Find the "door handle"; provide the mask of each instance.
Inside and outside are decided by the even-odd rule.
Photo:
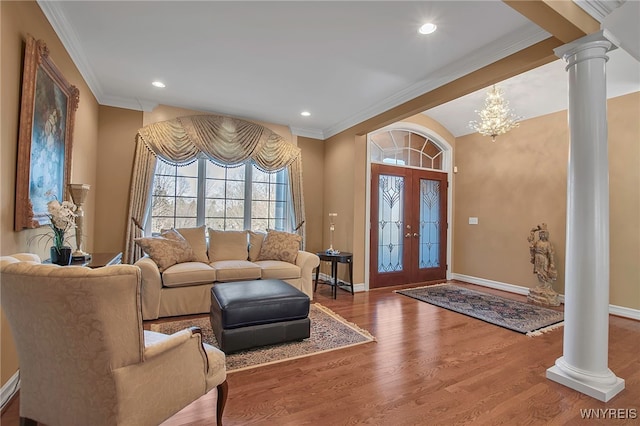
[[[411,237],[411,233],[407,233],[406,235],[405,233],[405,238],[410,238]]]
[[[413,236],[417,238],[418,236],[419,238],[419,233],[414,233]]]

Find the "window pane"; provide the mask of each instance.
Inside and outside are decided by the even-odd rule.
[[[244,219],[244,200],[226,200],[226,206],[225,213],[227,218],[235,218]]]
[[[205,214],[207,218],[219,217],[223,218],[225,214],[225,199],[207,199],[205,202]]]
[[[213,163],[210,161],[206,161],[206,176],[207,178],[211,178],[224,179],[226,170],[225,168]]]
[[[254,167],[253,168],[252,173],[253,171],[252,181],[255,182],[268,182],[270,174],[258,169],[258,168]]]
[[[206,191],[205,196],[212,198],[224,198],[225,194],[225,180],[213,180],[207,179],[206,184]]]
[[[197,184],[198,186],[197,178],[189,177],[177,177],[176,180],[176,193],[175,195],[179,197],[183,196],[192,197],[197,197]]]
[[[164,229],[168,229],[174,226],[174,218],[173,217],[169,218],[152,218],[151,225],[151,232],[154,234],[158,234]]]
[[[208,219],[206,222],[206,226],[213,229],[218,230],[224,230],[224,219]]]
[[[156,216],[173,217],[175,213],[175,198],[171,197],[153,197],[151,209],[152,209],[152,216]]]
[[[267,219],[269,212],[269,201],[252,201],[252,218],[261,219]],[[254,224],[252,220],[252,228]]]
[[[229,181],[229,179],[226,183],[226,199],[239,199],[244,200],[244,181]]]
[[[153,195],[164,196],[170,195],[173,196],[175,195],[175,176],[170,176],[156,175],[154,178],[152,191]]]
[[[197,218],[197,198],[189,198],[181,197],[176,199],[176,216],[190,217]]]
[[[239,167],[231,168],[226,169],[227,175],[227,179],[230,180],[237,180],[244,181],[245,179],[245,167],[244,165]]]
[[[244,221],[241,217],[240,219],[227,219],[226,222],[225,230],[243,230],[244,228]]]
[[[269,228],[268,225],[268,220],[266,219],[252,219],[252,227],[251,225],[252,230],[257,231],[265,231]]]
[[[269,188],[267,183],[253,183],[252,190],[252,199],[255,200],[268,200],[269,198]]]
[[[177,175],[179,176],[196,177],[198,176],[198,162],[196,161],[186,166],[183,166],[177,167]]]
[[[172,166],[160,160],[158,160],[156,164],[156,175],[160,174],[171,175],[175,175],[175,172],[176,166]]]
[[[176,217],[176,223],[175,227],[178,228],[195,227],[197,226],[196,219],[197,218],[182,218],[178,217],[177,219]]]

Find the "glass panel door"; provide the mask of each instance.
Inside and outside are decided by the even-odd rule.
[[[378,264],[377,268],[378,272],[394,272],[403,270],[403,251],[404,239],[403,235],[404,201],[404,177],[380,174],[378,180],[379,201],[378,228]]]

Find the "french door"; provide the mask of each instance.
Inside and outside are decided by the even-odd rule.
[[[370,259],[370,288],[446,279],[447,227],[447,173],[393,166],[373,163],[372,168],[371,196]]]

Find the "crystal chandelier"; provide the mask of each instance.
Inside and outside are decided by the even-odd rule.
[[[490,136],[494,142],[496,137],[509,131],[510,130],[519,126],[518,120],[522,118],[515,115],[509,108],[508,102],[502,97],[503,91],[494,85],[487,93],[487,97],[485,101],[485,108],[480,111],[474,111],[480,115],[480,121],[471,121],[469,124],[470,128],[485,136]]]

